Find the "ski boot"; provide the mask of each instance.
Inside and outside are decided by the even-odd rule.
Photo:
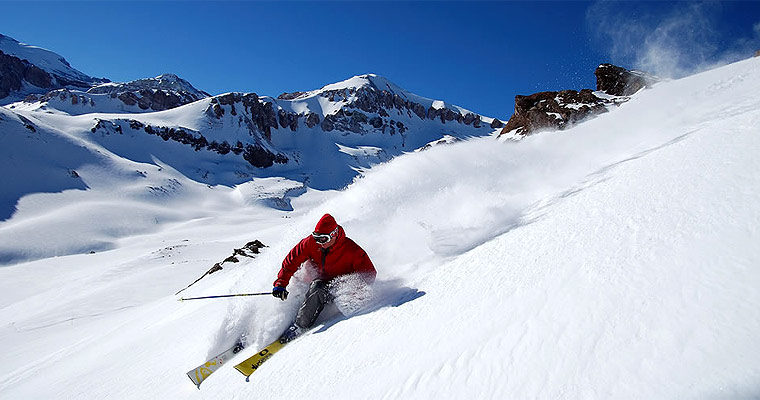
[[[279,338],[279,342],[283,344],[287,343],[297,338],[303,331],[295,324],[291,324],[286,330]]]

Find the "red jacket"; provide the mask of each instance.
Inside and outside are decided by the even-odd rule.
[[[342,275],[361,272],[369,283],[374,282],[376,271],[370,259],[364,250],[352,240],[345,235],[344,229],[340,226],[336,243],[327,249],[322,249],[311,235],[301,240],[289,253],[285,258],[274,286],[286,287],[294,273],[305,261],[310,260],[317,266],[318,278],[328,280]]]

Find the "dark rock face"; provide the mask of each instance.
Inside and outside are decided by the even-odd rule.
[[[329,132],[334,130],[335,128],[334,120],[334,116],[330,115],[326,115],[320,126],[320,128],[324,131]]]
[[[27,129],[33,132],[36,132],[36,128],[34,124],[30,120],[25,117],[21,115],[17,115],[17,117],[21,120],[25,127]]]
[[[131,106],[136,105],[143,110],[161,111],[174,108],[197,101],[203,98],[209,97],[208,93],[196,89],[188,82],[172,74],[165,74],[155,78],[142,79],[126,83],[118,84],[101,85],[90,88],[86,93],[97,94],[109,94],[112,98],[121,100],[125,104]]]
[[[526,135],[541,130],[549,129],[562,130],[592,115],[602,113],[607,111],[605,106],[609,101],[599,98],[588,88],[580,91],[568,90],[557,92],[542,92],[527,96],[517,95],[515,99],[515,112],[499,134],[505,134],[514,130],[520,135]]]
[[[432,120],[439,119],[441,123],[454,122],[480,127],[482,116],[472,113],[463,116],[457,111],[447,108],[435,108],[431,107],[427,109],[423,105],[404,98],[398,94],[387,90],[381,89],[373,85],[325,91],[319,95],[332,102],[346,101],[345,105],[335,114],[326,116],[320,127],[327,132],[334,130],[364,134],[371,128],[380,129],[383,133],[388,132],[392,135],[398,133],[403,134],[409,129],[391,118],[392,115],[405,115],[410,118],[415,116],[421,120]]]
[[[760,50],[758,50],[754,53],[754,57],[760,57]]]
[[[595,74],[597,78],[597,90],[602,91],[610,95],[619,97],[610,99],[597,97],[591,89],[584,89],[579,92],[574,90],[566,90],[558,92],[542,92],[527,96],[519,95],[515,96],[515,112],[499,134],[502,135],[513,132],[519,135],[525,135],[542,130],[564,130],[577,123],[601,113],[607,112],[607,107],[611,105],[618,105],[628,100],[630,95],[657,82],[657,78],[643,72],[631,71],[609,64],[602,64],[596,69]],[[492,125],[498,125],[496,119]]]
[[[255,167],[262,168],[270,167],[275,163],[283,164],[288,162],[288,158],[281,154],[275,154],[265,149],[260,145],[247,145],[243,154],[243,158]]]
[[[101,120],[90,130],[94,133],[99,132],[103,134],[122,134],[124,129],[129,129],[160,137],[165,141],[173,141],[190,146],[196,151],[206,150],[215,152],[223,155],[231,153],[241,157],[254,167],[266,168],[278,163],[283,164],[289,162],[288,158],[271,147],[271,130],[279,127],[297,129],[298,118],[302,116],[282,111],[275,113],[272,103],[263,101],[254,93],[230,93],[212,98],[205,112],[206,117],[212,120],[219,120],[225,117],[232,118],[235,124],[248,130],[251,139],[246,143],[239,141],[234,143],[210,141],[200,132],[185,128],[164,127],[148,125],[136,120],[118,119],[114,121]],[[125,100],[136,101],[131,95],[123,95]],[[306,117],[307,121],[314,122],[314,117]]]
[[[278,110],[278,116],[280,124],[282,128],[290,128],[294,132],[298,127],[298,115],[291,113],[289,113],[281,109],[282,110]]]
[[[25,59],[0,51],[0,99],[6,98],[14,91],[19,98],[32,94],[41,94],[48,90],[52,90],[65,88],[86,90],[94,85],[109,82],[108,80],[89,77],[72,69],[71,74],[48,72]],[[0,40],[9,40],[16,43],[15,40],[0,34]],[[31,89],[32,93],[28,92],[20,93],[24,90],[30,88],[26,84],[40,89]],[[67,67],[72,68],[62,57],[59,61]]]
[[[254,93],[243,94],[239,93],[230,93],[212,98],[205,114],[211,118],[220,119],[225,115],[225,105],[231,109],[230,114],[236,118],[238,124],[246,127],[255,143],[243,145],[240,141],[233,146],[225,142],[221,144],[212,144],[209,149],[224,154],[231,151],[236,154],[242,154],[243,158],[255,167],[264,168],[269,167],[276,163],[284,164],[288,162],[288,158],[284,154],[272,152],[263,144],[271,140],[272,129],[288,128],[294,131],[298,128],[298,121],[301,115],[279,110],[276,114],[272,103],[263,101]],[[314,113],[305,117],[307,123],[317,124],[319,119]]]
[[[0,99],[7,97],[12,92],[22,90],[24,80],[32,85],[45,89],[48,88],[54,88],[53,79],[48,73],[26,61],[0,51]]]
[[[318,114],[314,113],[308,113],[306,117],[306,124],[309,128],[313,128],[315,126],[320,123],[320,118]]]
[[[317,127],[326,132],[339,131],[337,132],[363,134],[379,131],[387,135],[404,134],[410,129],[395,117],[410,118],[418,118],[422,120],[439,120],[443,123],[460,123],[479,128],[482,123],[482,117],[474,113],[463,114],[453,109],[426,107],[389,90],[381,90],[371,80],[369,85],[321,91],[318,95],[329,101],[340,105],[337,111],[323,117],[315,113],[297,114],[279,108],[276,113],[268,111],[254,111],[251,118],[259,129],[270,136],[272,128],[288,128],[294,131],[298,129],[299,123],[303,123],[309,128]],[[277,100],[297,100],[309,94],[310,92],[281,93]],[[211,112],[219,119],[221,115],[222,110],[213,109]],[[494,121],[493,126],[502,126],[501,121]],[[272,107],[272,103],[261,101],[266,106]]]
[[[28,102],[34,102],[38,101],[42,102],[46,102],[52,99],[57,98],[63,101],[70,101],[72,105],[82,104],[84,105],[88,104],[91,106],[95,106],[94,100],[88,96],[74,93],[69,90],[64,88],[64,89],[53,90],[42,96],[36,96],[30,95],[23,101]]]
[[[459,122],[463,121],[460,119],[461,115],[453,110],[446,108],[437,109],[430,106],[427,113],[427,117],[432,120],[438,118],[444,125],[447,121],[449,122],[457,120]]]
[[[596,69],[595,73],[597,80],[597,89],[613,96],[629,96],[635,93],[641,89],[650,86],[656,82],[657,78],[641,72],[632,71],[610,64],[602,64]]]
[[[135,93],[131,92],[122,92],[124,93],[117,94],[118,99],[122,101],[123,103],[127,105],[132,106],[136,105],[140,99]]]
[[[276,98],[279,100],[293,100],[307,93],[308,92],[304,92],[296,91],[298,92],[288,93],[283,93]]]
[[[244,144],[238,141],[233,145],[225,141],[221,143],[214,141],[209,142],[202,133],[186,128],[178,128],[147,125],[139,121],[119,119],[113,121],[98,119],[96,125],[91,128],[92,133],[99,132],[106,135],[115,134],[122,135],[124,129],[130,129],[136,131],[143,130],[146,134],[158,136],[165,141],[173,141],[191,146],[196,151],[206,150],[225,155],[231,152],[240,156],[254,166],[260,168],[270,167],[275,163],[288,163],[288,158],[281,154],[276,154],[259,144]]]
[[[57,89],[38,97],[29,97],[24,101],[33,102],[37,101],[45,102],[57,97],[64,101],[68,98],[72,98],[72,104],[88,104],[95,106],[95,101],[90,94],[108,94],[113,99],[117,99],[128,106],[137,106],[142,110],[161,111],[174,108],[197,101],[208,96],[205,92],[198,91],[185,81],[175,77],[180,83],[173,82],[171,84],[156,78],[141,80],[123,84],[117,84],[99,85],[94,87],[86,86],[90,89],[83,95],[75,95],[66,89]],[[62,78],[58,77],[55,82],[60,82]],[[182,89],[186,85],[188,90]],[[40,70],[43,74],[46,72]]]
[[[272,103],[264,102],[254,93],[245,94],[234,92],[212,98],[209,107],[206,111],[206,114],[220,120],[225,112],[221,105],[230,106],[233,110],[237,110],[236,105],[241,109],[242,115],[237,115],[240,122],[246,125],[252,132],[258,129],[267,140],[271,140],[271,129],[278,129],[278,113],[275,113]],[[293,114],[282,117],[293,123],[297,124],[297,116]]]

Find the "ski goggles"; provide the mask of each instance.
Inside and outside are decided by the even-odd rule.
[[[338,234],[338,227],[336,227],[333,231],[327,234],[322,234],[315,232],[312,233],[312,236],[318,244],[322,244],[326,243]]]

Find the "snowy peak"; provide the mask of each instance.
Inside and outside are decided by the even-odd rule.
[[[482,116],[460,107],[438,100],[429,99],[409,92],[385,78],[375,74],[365,74],[352,77],[346,80],[325,86],[317,90],[306,92],[285,93],[277,97],[277,106],[291,110],[295,113],[313,113],[322,117],[321,128],[326,131],[336,130],[345,132],[362,133],[377,129],[394,134],[397,128],[403,133],[412,121],[438,120],[441,124],[456,123],[480,128],[483,121],[494,129],[500,128],[504,125],[499,120]]]
[[[171,109],[206,98],[211,96],[206,92],[196,89],[192,84],[174,74],[163,74],[153,78],[140,79],[124,83],[107,83],[93,87],[87,91],[88,94],[101,95],[109,95],[111,99],[117,99],[127,107],[137,107],[141,111],[161,111]]]
[[[384,90],[406,96],[409,93],[385,78],[375,74],[365,74],[352,77],[343,81],[326,85],[319,89],[306,92],[283,93],[277,98],[283,100],[294,100],[303,99],[317,95],[321,95],[326,93],[345,90],[354,91],[364,88],[380,91]]]
[[[108,94],[128,92],[137,92],[142,90],[165,91],[196,98],[192,101],[211,96],[207,93],[197,89],[187,81],[174,74],[163,74],[153,78],[148,78],[140,79],[124,83],[107,83],[96,86],[88,90],[87,93],[100,94]]]
[[[439,109],[448,108],[464,114],[470,111],[457,106],[451,105],[443,101],[431,99],[414,94],[397,85],[388,79],[379,75],[370,73],[352,77],[343,81],[326,85],[319,89],[305,92],[284,93],[277,98],[283,100],[303,100],[317,96],[329,99],[332,102],[343,102],[347,103],[371,96],[385,95],[396,96],[400,99],[421,105],[427,108],[434,108]]]
[[[14,39],[0,34],[0,51],[7,55],[15,57],[39,68],[49,74],[62,86],[87,87],[94,83],[100,83],[108,80],[94,78],[83,73],[73,68],[64,57],[56,53],[46,49],[21,43]]]
[[[327,85],[320,89],[319,91],[325,91],[347,89],[358,89],[367,88],[379,91],[383,91],[383,90],[406,97],[410,97],[411,94],[386,78],[375,74],[366,74],[362,75],[358,75],[341,82]]]

